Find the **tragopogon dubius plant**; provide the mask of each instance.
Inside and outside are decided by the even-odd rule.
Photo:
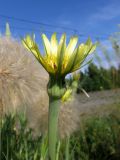
[[[56,154],[56,145],[58,137],[58,122],[59,112],[61,100],[65,93],[66,93],[65,78],[66,75],[75,71],[81,68],[87,56],[92,53],[95,49],[96,45],[92,43],[90,39],[89,39],[84,43],[77,45],[78,39],[78,37],[76,36],[71,37],[69,42],[67,46],[66,41],[66,34],[62,35],[59,42],[58,41],[56,36],[56,32],[51,36],[51,40],[49,41],[45,34],[42,34],[42,39],[43,41],[45,54],[43,56],[41,53],[37,44],[34,39],[29,35],[26,36],[22,41],[24,45],[29,51],[33,53],[33,54],[39,62],[45,69],[49,74],[49,82],[47,88],[48,93],[49,97],[49,108],[48,129],[48,142],[49,160],[55,160]]]

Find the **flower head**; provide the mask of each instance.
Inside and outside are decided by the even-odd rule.
[[[59,43],[56,36],[56,33],[55,33],[51,36],[51,40],[48,40],[48,39],[45,34],[42,34],[42,38],[44,46],[45,53],[46,54],[42,55],[36,43],[33,38],[30,37],[30,35],[27,35],[22,41],[25,47],[34,54],[34,55],[41,64],[47,71],[47,72],[51,74],[60,76],[64,76],[69,73],[73,72],[79,69],[84,61],[88,55],[94,51],[96,47],[96,45],[92,43],[90,39],[87,40],[85,44],[83,44],[83,43],[77,46],[78,39],[79,38],[75,36],[71,37],[69,42],[67,46],[66,43],[66,36],[64,33],[61,37]]]

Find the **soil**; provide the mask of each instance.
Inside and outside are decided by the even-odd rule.
[[[119,106],[120,109],[120,89],[113,89],[115,90],[110,90],[102,91],[92,92],[88,93],[90,97],[88,98],[84,93],[76,95],[77,101],[74,102],[77,103],[77,104],[74,105],[77,105],[78,104],[79,110],[80,108],[81,115],[95,113],[93,114],[97,114],[99,110],[99,114],[101,111],[102,115],[104,110],[106,113],[106,106],[107,108],[107,113],[108,111],[108,110],[112,112],[111,108],[114,108],[111,106]]]

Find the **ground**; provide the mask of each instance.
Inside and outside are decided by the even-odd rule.
[[[113,111],[113,109],[120,109],[120,89],[113,89],[115,90],[110,90],[102,91],[92,92],[88,93],[90,97],[88,98],[85,94],[81,93],[83,94],[79,94],[76,96],[78,101],[79,102],[75,101],[75,103],[77,103],[81,113],[81,115],[84,115],[99,114],[97,113],[102,114],[108,114],[108,113]]]

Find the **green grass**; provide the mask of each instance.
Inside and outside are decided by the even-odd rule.
[[[20,127],[18,130],[15,128],[16,124],[16,116],[14,116],[8,115],[10,116],[6,116],[2,121],[1,134],[1,160],[38,160],[38,159],[40,160],[41,154],[41,149],[43,144],[40,142],[44,141],[42,139],[42,137],[38,137],[35,139],[33,139],[32,132],[32,130],[26,130],[26,120],[20,116],[19,119]]]
[[[120,119],[119,119],[113,115],[108,116],[110,117],[91,118],[89,118],[84,126],[82,126],[80,132],[75,134],[71,139],[72,143],[71,148],[72,149],[75,143],[74,151],[74,155],[76,160],[82,159],[83,160],[113,160],[111,159],[115,160],[120,159],[120,148],[119,150],[120,144]]]
[[[70,139],[62,140],[58,145],[58,150],[57,156],[60,157],[56,160],[119,160],[120,158],[120,114],[119,105],[118,105],[110,106],[106,106],[109,110],[112,106],[113,110],[109,115],[97,116],[93,116],[87,117],[87,119],[82,122],[81,123],[80,130],[72,135]],[[33,138],[32,131],[33,130],[27,129],[26,128],[27,122],[24,116],[22,115],[13,116],[9,115],[10,116],[5,116],[3,120],[0,122],[2,122],[0,127],[1,135],[1,139],[0,144],[1,148],[0,157],[1,160],[47,160],[47,137],[41,137]],[[17,123],[19,123],[19,127],[18,128],[14,127],[16,126],[16,120],[17,118]]]

